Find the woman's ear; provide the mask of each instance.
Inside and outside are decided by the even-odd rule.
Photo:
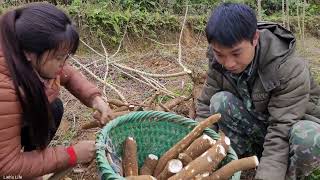
[[[24,51],[24,54],[28,62],[29,61],[30,62],[36,59],[36,55],[33,53],[28,52]]]

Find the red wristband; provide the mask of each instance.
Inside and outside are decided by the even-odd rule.
[[[70,158],[68,163],[69,163],[70,166],[75,166],[77,162],[77,157],[75,152],[73,146],[69,146],[67,149],[67,153],[68,153]]]

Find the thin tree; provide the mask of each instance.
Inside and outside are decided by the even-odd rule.
[[[282,20],[284,28],[286,25],[286,19],[285,16],[286,18],[285,11],[285,0],[282,0]]]
[[[296,10],[297,14],[298,25],[299,33],[299,38],[301,39],[302,32],[301,27],[300,12],[299,13],[300,4],[300,0],[297,0],[296,5],[297,7],[296,8],[297,12]]]
[[[287,29],[290,30],[290,22],[289,17],[290,19],[290,15],[289,11],[290,13],[289,4],[289,0],[286,0],[286,15],[287,19],[286,17],[287,21]]]
[[[262,10],[261,1],[263,0],[257,0],[258,8],[258,20],[261,21],[262,21]]]
[[[305,10],[307,3],[307,2],[308,1],[304,0],[303,7],[303,13],[302,17],[303,15],[302,20],[302,35],[303,49],[306,49],[304,48],[305,46]]]

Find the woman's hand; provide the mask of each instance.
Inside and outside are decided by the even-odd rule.
[[[95,156],[96,148],[95,141],[79,141],[78,143],[73,146],[75,153],[77,157],[77,163],[87,163],[91,161],[92,161]]]
[[[95,111],[93,115],[94,118],[99,122],[101,126],[106,124],[106,123],[110,121],[114,118],[112,114],[113,114],[112,110],[111,109],[107,103],[103,100],[101,96],[97,96],[93,99],[92,104],[92,108],[96,110]]]

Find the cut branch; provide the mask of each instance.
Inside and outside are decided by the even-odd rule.
[[[160,102],[159,105],[162,109],[164,109],[165,112],[171,112],[171,110],[163,104]]]
[[[123,69],[124,69],[135,72],[136,73],[141,74],[147,76],[160,78],[171,77],[183,76],[188,74],[192,72],[191,71],[189,72],[181,72],[170,74],[156,74],[148,73],[131,68],[114,62],[113,64]],[[98,55],[104,58],[105,56],[100,53],[94,49],[82,40],[80,39],[81,42],[91,50],[97,54]]]
[[[180,34],[179,41],[178,45],[179,45],[178,57],[178,61],[179,65],[184,69],[182,70],[188,74],[190,74],[193,72],[190,70],[182,64],[181,59],[182,61],[182,47],[181,43],[183,35],[183,31],[185,26],[188,12],[188,6],[186,6],[186,9],[183,22]]]
[[[138,70],[122,65],[118,63],[114,63],[114,65],[118,66],[120,68],[135,72],[136,73],[141,74],[147,76],[161,78],[170,77],[174,77],[183,76],[188,74],[188,72],[184,72],[186,71],[170,74],[156,74],[148,73]]]
[[[128,106],[128,104],[124,103],[120,100],[116,99],[109,99],[106,101],[110,104],[114,105],[118,107],[124,106]]]
[[[87,123],[83,125],[82,125],[81,129],[85,130],[88,129],[99,127],[103,126],[97,121],[92,121],[88,123]],[[112,115],[114,118],[124,115],[130,112],[128,111],[123,111],[119,112],[113,112]]]
[[[73,57],[71,57],[76,63],[88,73],[101,83],[104,84],[116,92],[123,102],[127,103],[127,102],[126,98],[122,95],[122,93],[115,88],[115,87],[108,83],[104,81],[97,76],[91,71],[76,59]]]
[[[101,39],[100,38],[101,45],[103,48],[105,55],[105,60],[106,68],[104,77],[103,81],[104,80],[105,83],[106,81],[106,80],[108,73],[109,69],[108,60],[109,62],[108,54],[104,45]],[[103,88],[103,92],[106,96],[106,84],[104,84]]]
[[[128,25],[127,24],[122,38],[119,43],[119,45],[117,51],[110,57],[112,58],[116,56],[120,50],[120,49],[122,45],[122,43],[127,32]]]

